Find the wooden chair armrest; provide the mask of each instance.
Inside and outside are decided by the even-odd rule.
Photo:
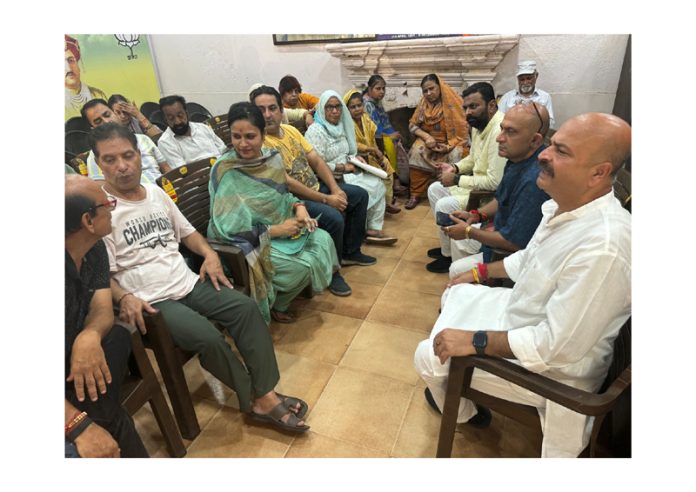
[[[451,364],[466,367],[471,366],[495,375],[522,387],[583,415],[596,416],[605,414],[613,407],[615,400],[631,385],[631,366],[629,365],[604,393],[598,394],[585,391],[575,388],[530,371],[519,365],[498,357],[478,356],[468,356],[464,357],[452,357]]]
[[[223,264],[227,266],[235,285],[235,289],[239,290],[248,296],[250,292],[250,283],[248,266],[244,254],[240,248],[236,246],[209,239],[208,242],[214,251],[218,253]]]
[[[482,204],[482,201],[488,199],[488,201],[492,200],[495,196],[496,191],[486,190],[471,190],[469,196],[468,202],[465,210],[470,210],[479,208]]]

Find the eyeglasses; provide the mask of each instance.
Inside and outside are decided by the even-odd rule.
[[[109,198],[105,202],[97,204],[89,208],[88,211],[96,211],[100,207],[106,207],[110,210],[114,210],[117,204],[117,199],[113,197]]]
[[[538,130],[537,129],[537,133],[541,133],[543,128],[544,128],[544,122],[535,102],[530,100],[522,100],[517,103],[527,106],[531,105],[533,108],[540,122],[540,126]]]
[[[336,105],[325,105],[325,107],[324,107],[326,112],[335,111],[339,111],[342,109],[342,105],[340,104]]]

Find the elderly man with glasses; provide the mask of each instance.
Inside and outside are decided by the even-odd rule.
[[[128,413],[121,407],[119,397],[121,383],[126,371],[130,347],[130,338],[126,328],[114,324],[109,277],[109,259],[102,238],[112,231],[111,212],[116,206],[116,199],[107,196],[100,184],[84,177],[73,175],[65,178],[65,370],[66,377],[65,398],[65,423],[66,457],[147,457],[148,455]]]
[[[502,176],[506,158],[499,156],[496,139],[500,132],[500,127],[504,114],[498,111],[493,88],[489,83],[481,82],[472,85],[462,92],[463,106],[468,123],[471,128],[471,146],[469,155],[454,165],[444,163],[434,163],[442,172],[441,180],[432,184],[428,189],[428,196],[433,213],[437,218],[437,211],[447,214],[466,208],[471,190],[496,190]],[[450,238],[441,230],[439,234],[440,248],[432,248],[426,254],[435,260],[426,265],[426,269],[435,273],[447,273],[452,262],[452,253],[450,245]]]
[[[542,218],[541,206],[550,197],[536,185],[536,180],[540,170],[538,156],[546,147],[543,142],[549,127],[549,116],[544,106],[532,102],[513,107],[505,116],[500,126],[500,132],[496,138],[499,156],[507,159],[502,179],[496,191],[495,198],[481,208],[464,212],[452,212],[451,217],[457,225],[443,227],[442,232],[451,239],[451,247],[453,262],[450,268],[450,276],[455,277],[461,273],[471,270],[481,264],[489,263],[492,258],[492,247],[514,252],[526,247]]]

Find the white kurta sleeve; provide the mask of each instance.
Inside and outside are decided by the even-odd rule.
[[[546,305],[546,319],[535,325],[513,329],[508,332],[508,340],[512,351],[523,366],[534,372],[541,372],[554,368],[560,368],[580,361],[604,337],[610,335],[605,331],[621,312],[630,312],[630,265],[616,255],[600,252],[582,252],[570,258],[557,282],[555,291]]]

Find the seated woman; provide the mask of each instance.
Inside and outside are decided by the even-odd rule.
[[[382,104],[386,91],[386,82],[382,76],[375,74],[369,78],[366,88],[363,92],[364,111],[368,114],[376,126],[375,140],[383,139],[384,147],[384,152],[397,172],[397,179],[394,184],[394,192],[399,196],[409,190],[402,185],[409,185],[408,155],[403,146],[402,138],[399,132],[394,129],[387,113]]]
[[[426,195],[428,186],[439,170],[432,165],[431,161],[444,161],[450,164],[456,163],[468,154],[467,142],[468,126],[463,108],[462,98],[446,83],[435,74],[428,74],[421,81],[422,96],[409,123],[409,130],[417,138],[409,151],[410,197],[404,208],[411,209],[416,207],[422,197]]]
[[[298,80],[293,75],[287,75],[280,79],[278,90],[281,95],[283,103],[283,107],[288,110],[296,110],[288,112],[288,122],[297,127],[297,123],[304,124],[305,130],[314,122],[313,116],[315,107],[320,99],[311,94],[302,92],[302,88]]]
[[[277,151],[263,148],[265,121],[259,109],[247,101],[231,105],[228,116],[233,149],[222,155],[211,170],[209,187],[211,203],[211,214],[207,237],[236,245],[243,250],[249,264],[252,290],[251,295],[257,302],[266,321],[270,323],[270,318],[282,323],[294,322],[294,317],[288,310],[291,301],[309,284],[316,293],[322,291],[329,285],[334,271],[340,268],[331,236],[324,230],[317,228],[317,221],[310,217],[302,202],[289,193],[282,159]]]
[[[151,139],[163,133],[160,128],[149,121],[140,111],[134,103],[130,102],[123,96],[119,94],[113,94],[107,101],[109,107],[117,117],[119,123],[130,128],[133,133],[140,134],[144,134],[151,138]]]
[[[364,188],[368,193],[367,222],[367,243],[390,245],[396,242],[398,238],[386,236],[382,230],[386,205],[385,198],[385,188],[381,179],[374,175],[363,171],[348,162],[348,158],[357,156],[358,152],[353,121],[348,111],[340,97],[335,91],[327,90],[321,96],[315,112],[315,123],[307,130],[305,137],[325,161],[333,172],[343,173],[343,178],[346,183]],[[361,161],[366,162],[361,157],[357,157]]]
[[[383,180],[385,188],[385,194],[386,212],[393,214],[399,213],[401,209],[393,205],[393,197],[394,171],[389,161],[377,146],[375,135],[377,127],[363,109],[362,94],[355,89],[351,89],[345,94],[343,99],[349,111],[354,123],[357,148],[359,154],[366,160],[368,164],[383,170],[387,173],[387,178]]]

